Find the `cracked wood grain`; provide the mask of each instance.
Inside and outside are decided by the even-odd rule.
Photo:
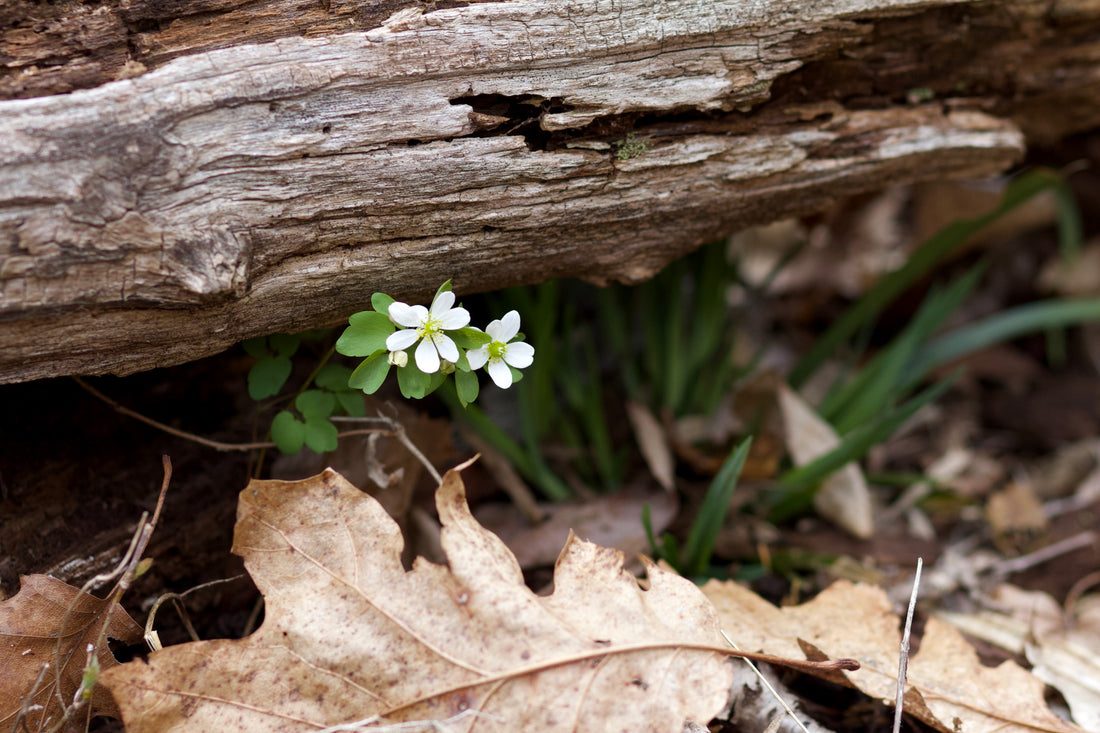
[[[1087,64],[1100,3],[1075,2],[1058,18],[1033,3],[943,3],[852,0],[813,4],[674,1],[481,2],[448,7],[332,3],[327,14],[311,7],[281,18],[266,5],[210,1],[201,17],[181,16],[144,31],[152,5],[102,6],[86,48],[107,47],[97,77],[94,48],[59,65],[45,78],[59,80],[74,63],[86,72],[82,89],[33,85],[32,63],[13,54],[20,49],[40,63],[53,40],[17,25],[0,40],[1,94],[21,79],[41,95],[0,103],[0,383],[75,373],[126,373],[210,355],[250,336],[338,324],[379,289],[401,297],[423,297],[448,277],[462,293],[573,275],[599,282],[641,280],[695,246],[748,225],[821,208],[837,196],[908,181],[993,174],[1018,161],[1034,127],[1028,112],[1057,92],[1080,95],[1097,73]],[[982,62],[958,74],[987,74],[996,57],[985,36],[991,23],[1004,42],[1030,38],[1048,52],[1041,67],[1026,67],[1036,80],[1061,65],[1066,85],[1004,103],[996,94],[908,104],[904,93],[923,79],[898,56],[930,20]],[[647,141],[641,157],[618,161],[610,145],[632,131]],[[1074,35],[1061,56],[1051,54],[1066,13],[1075,14]],[[931,62],[929,87],[959,84]],[[1086,105],[1066,126],[1095,125]],[[121,63],[110,38],[125,37],[129,56]]]

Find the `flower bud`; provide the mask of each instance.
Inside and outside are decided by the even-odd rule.
[[[391,351],[388,356],[388,361],[391,366],[404,367],[408,364],[408,356],[407,352],[402,350],[403,351]]]

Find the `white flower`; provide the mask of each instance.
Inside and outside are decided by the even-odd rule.
[[[388,312],[391,320],[406,329],[396,331],[387,338],[386,347],[391,353],[405,350],[420,340],[414,354],[417,367],[427,375],[439,371],[441,359],[451,362],[457,361],[460,356],[456,343],[443,332],[462,328],[469,324],[470,316],[465,308],[453,308],[455,294],[449,290],[438,294],[429,309],[421,305],[410,305],[400,302],[394,302],[389,305]]]
[[[493,321],[485,328],[492,340],[484,346],[468,351],[466,355],[471,369],[477,369],[487,364],[487,371],[494,382],[501,388],[509,388],[513,380],[509,366],[521,369],[533,364],[534,348],[525,342],[508,343],[519,333],[520,317],[517,311],[511,310],[501,319]]]

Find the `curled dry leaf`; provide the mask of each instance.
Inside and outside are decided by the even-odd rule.
[[[449,718],[471,710],[467,731],[584,730],[680,731],[686,719],[708,722],[724,705],[731,677],[714,608],[691,582],[649,564],[647,589],[623,569],[623,554],[570,537],[556,564],[553,595],[540,598],[526,587],[518,564],[502,542],[475,522],[466,504],[464,485],[456,470],[447,473],[436,495],[448,568],[418,559],[410,572],[401,566],[402,539],[395,523],[376,502],[331,470],[301,482],[254,481],[241,493],[234,546],[266,599],[264,625],[248,639],[199,642],[170,647],[103,675],[121,707],[128,731],[304,731],[379,716],[381,723]]]
[[[857,657],[861,664],[860,670],[826,675],[831,680],[854,687],[891,705],[895,697],[900,642],[899,621],[882,589],[839,580],[805,605],[779,609],[735,583],[711,581],[702,589],[718,610],[723,627],[738,647],[788,657],[803,653],[808,658],[834,658],[839,655]],[[982,666],[976,653],[955,628],[932,617],[926,625],[918,652],[910,657],[903,710],[941,731],[972,733],[1081,733],[1081,729],[1055,716],[1044,702],[1042,681],[1009,660],[994,668]]]
[[[652,475],[661,487],[670,492],[674,492],[675,472],[675,460],[669,439],[664,427],[648,408],[640,403],[628,400],[626,404],[627,415],[643,457]]]
[[[855,462],[850,462],[828,477],[814,495],[814,507],[820,515],[861,540],[871,538],[874,529],[873,512],[869,489],[859,465]],[[824,420],[796,393],[781,381],[777,387],[777,400],[782,417],[789,451],[796,466],[804,465],[836,448],[841,442],[833,427]]]
[[[635,486],[611,494],[601,495],[591,500],[537,505],[545,520],[531,527],[514,503],[484,503],[477,506],[476,517],[480,523],[502,539],[512,552],[523,569],[553,564],[560,553],[563,542],[571,533],[604,546],[618,549],[629,559],[648,550],[648,541],[641,519],[645,505],[649,505],[652,530],[657,537],[671,524],[679,508],[677,497],[662,490],[649,491]]]
[[[1075,721],[1088,731],[1100,731],[1100,594],[1081,597],[1069,608],[1063,610],[1051,595],[1038,591],[1029,591],[1006,584],[995,589],[991,596],[991,608],[970,614],[941,612],[936,615],[962,631],[1017,654],[1026,654],[1036,676],[1062,693]]]
[[[132,644],[142,641],[142,628],[116,604],[108,614],[108,601],[97,598],[59,580],[45,575],[21,576],[21,587],[16,595],[0,604],[0,730],[10,730],[20,711],[22,701],[35,685],[45,662],[54,669],[58,651],[62,660],[59,690],[53,684],[59,679],[51,671],[37,687],[31,703],[44,706],[30,713],[25,720],[28,730],[37,730],[41,721],[47,718],[60,720],[62,709],[57,695],[69,704],[79,688],[87,657],[86,648],[89,643],[95,644],[105,623],[108,636]],[[101,687],[95,687],[90,700],[91,714],[118,717],[119,713],[107,691]],[[97,651],[102,670],[118,665],[105,643]]]

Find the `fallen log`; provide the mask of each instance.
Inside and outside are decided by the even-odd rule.
[[[915,2],[904,0],[745,3],[738,0],[620,0],[325,4],[212,0],[187,6],[130,0],[96,6],[17,3],[0,12],[5,30],[0,47],[0,240],[0,383],[71,374],[127,373],[207,356],[251,336],[339,324],[379,290],[404,298],[424,298],[449,277],[460,294],[572,275],[594,281],[641,281],[693,247],[741,228],[822,208],[839,196],[912,181],[993,175],[1018,162],[1027,146],[1096,127],[1100,118],[1100,2]]]

